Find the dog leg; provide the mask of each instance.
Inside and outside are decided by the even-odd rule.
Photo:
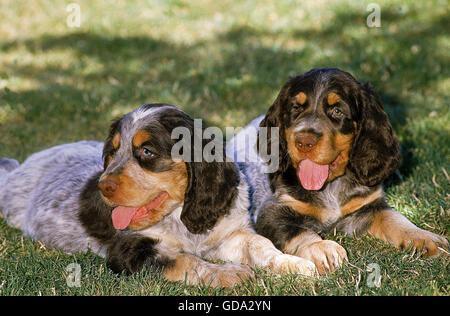
[[[173,265],[166,267],[163,273],[166,279],[173,281],[183,281],[190,285],[208,285],[212,287],[229,287],[243,282],[254,277],[253,271],[248,266],[235,264],[215,264],[207,262],[195,256],[187,254],[179,254],[175,256]]]
[[[113,271],[117,273],[125,272],[129,274],[140,271],[146,266],[162,272],[166,279],[173,281],[184,281],[188,284],[193,285],[208,285],[213,287],[224,286],[232,286],[253,277],[253,271],[247,266],[235,264],[212,264],[192,255],[169,252],[155,240],[132,232],[119,232],[109,243],[107,262],[108,267]]]
[[[443,254],[449,256],[449,242],[443,237],[419,228],[412,223],[400,213],[390,209],[386,209],[375,213],[373,217],[373,221],[369,227],[368,232],[372,235],[387,242],[400,249],[409,249],[413,248],[422,252],[425,257],[436,257]]]
[[[315,232],[308,230],[301,233],[286,243],[283,249],[283,252],[301,257],[314,262],[320,274],[323,274],[334,271],[342,266],[343,262],[348,260],[346,250],[336,242],[329,240],[324,240]]]
[[[317,271],[314,263],[308,260],[294,256],[284,254],[274,246],[270,240],[251,231],[240,230],[235,232],[224,242],[220,248],[220,253],[215,254],[223,260],[246,264],[256,267],[262,267],[270,269],[277,273],[297,273],[309,276],[315,276]]]

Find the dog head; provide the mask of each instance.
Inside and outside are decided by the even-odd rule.
[[[306,190],[320,190],[326,182],[330,182],[349,171],[358,183],[367,186],[372,186],[380,183],[397,168],[400,160],[399,145],[380,100],[368,85],[361,84],[350,74],[337,69],[323,68],[312,70],[302,75],[290,79],[282,88],[274,103],[269,109],[260,127],[279,127],[280,157],[280,174],[291,168],[295,168],[299,181]]]
[[[99,188],[106,203],[116,209],[112,212],[116,228],[129,227],[134,230],[143,229],[155,223],[179,205],[183,206],[181,219],[191,233],[202,233],[214,226],[217,220],[228,212],[236,195],[239,178],[238,172],[234,164],[228,163],[211,162],[188,160],[184,161],[172,157],[172,147],[181,139],[172,139],[172,131],[177,127],[183,127],[194,133],[194,120],[175,106],[164,104],[148,104],[141,107],[114,122],[111,126],[109,135],[105,143],[103,155],[104,161],[104,171],[99,182]],[[186,148],[193,148],[193,144],[190,143]]]

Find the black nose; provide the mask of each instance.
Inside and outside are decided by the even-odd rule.
[[[104,196],[109,198],[113,196],[119,186],[119,184],[114,181],[109,179],[106,179],[99,182],[98,186]]]
[[[320,138],[319,136],[309,133],[300,133],[296,135],[295,140],[297,148],[302,152],[308,152],[312,150],[317,144]]]

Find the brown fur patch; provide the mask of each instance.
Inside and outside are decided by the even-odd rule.
[[[381,187],[375,191],[367,196],[363,197],[355,197],[345,204],[341,206],[341,216],[345,216],[355,211],[356,211],[362,207],[371,203],[377,199],[383,197],[383,192],[381,188]]]
[[[304,105],[307,99],[307,97],[305,93],[304,92],[300,92],[300,93],[295,96],[297,97],[295,97],[297,102],[299,103],[297,104]]]
[[[340,153],[329,170],[329,175],[327,181],[331,181],[345,173],[345,169],[348,163],[349,159],[349,154],[353,144],[354,134],[342,134],[338,133],[334,138],[334,146],[336,151]]]
[[[117,150],[119,148],[120,144],[120,134],[118,131],[114,136],[112,140],[112,142],[113,148]]]
[[[186,281],[190,284],[199,282],[196,279],[192,280],[190,271],[198,264],[199,259],[191,255],[178,255],[175,260],[175,264],[169,267],[164,270],[164,277],[170,281],[181,281],[184,275],[186,279]]]
[[[243,282],[247,279],[253,277],[253,273],[249,267],[233,264],[215,264],[207,262],[197,257],[186,254],[181,254],[176,257],[174,265],[165,269],[164,274],[165,278],[171,281],[184,281],[188,284],[192,285],[201,284],[207,284],[213,287],[229,287]]]
[[[149,140],[151,136],[150,135],[147,131],[143,130],[139,130],[141,131],[135,132],[137,133],[133,136],[132,143],[134,147],[139,147],[145,142]]]
[[[288,153],[290,156],[294,166],[296,168],[301,159],[300,153],[298,151],[296,147],[295,140],[295,136],[292,130],[294,129],[290,128],[289,128],[285,130],[285,135],[287,143],[287,149]]]
[[[334,214],[328,214],[331,212],[327,212],[327,210],[308,203],[297,200],[289,195],[283,194],[278,197],[279,202],[284,205],[288,206],[300,214],[314,217],[321,222],[327,222],[328,216]]]
[[[291,158],[294,167],[296,168],[298,167],[298,163],[301,161],[302,157],[300,153],[296,147],[295,140],[295,135],[292,130],[294,130],[292,128],[288,128],[285,132],[285,136],[287,141],[287,149],[288,153]]]
[[[187,170],[184,162],[174,163],[174,167],[170,170],[158,173],[151,172],[142,168],[135,162],[130,162],[125,167],[123,173],[119,175],[120,185],[118,192],[114,197],[122,202],[115,202],[122,205],[131,206],[142,206],[147,204],[155,198],[160,193],[164,191],[169,194],[169,198],[179,201],[183,201],[185,191],[187,187]]]
[[[159,184],[164,190],[164,191],[168,192],[172,199],[179,201],[183,201],[185,193],[187,186],[188,179],[186,165],[183,161],[178,161],[173,164],[171,170],[163,172],[158,173],[154,173],[147,170],[143,169],[153,180],[156,180],[155,186]]]
[[[332,210],[328,210],[296,199],[287,194],[281,194],[278,198],[279,202],[284,205],[288,206],[300,214],[313,217],[323,223],[327,222],[329,219],[334,218],[335,214]],[[377,199],[383,197],[383,192],[380,186],[380,188],[366,197],[358,197],[354,198],[345,204],[341,206],[340,217],[342,217],[352,213],[352,212],[356,211],[362,207],[371,203]]]
[[[335,135],[334,140],[335,147],[340,151],[350,151],[351,147],[353,142],[354,134],[343,134],[339,133]]]
[[[340,97],[336,93],[332,92],[328,94],[327,101],[329,105],[333,105],[338,102],[340,101]]]

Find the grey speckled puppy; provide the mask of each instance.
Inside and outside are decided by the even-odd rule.
[[[0,209],[9,225],[21,229],[24,234],[51,246],[63,249],[69,253],[81,251],[85,252],[90,248],[95,252],[104,255],[104,250],[98,242],[89,236],[79,222],[78,215],[79,199],[84,186],[92,175],[103,170],[102,155],[103,143],[90,141],[77,142],[54,147],[32,155],[19,167],[18,161],[14,170],[9,169],[9,174],[0,173]],[[1,159],[0,168],[4,169],[7,159]]]
[[[248,212],[249,202],[247,184],[237,167],[232,162],[194,162],[172,159],[171,148],[184,139],[172,139],[172,131],[180,126],[194,135],[194,120],[176,107],[165,104],[150,104],[139,108],[113,123],[105,143],[86,141],[54,147],[32,155],[21,165],[10,159],[0,159],[0,209],[9,225],[20,229],[28,236],[69,253],[91,250],[107,258],[107,264],[114,271],[136,272],[146,265],[160,270],[168,280],[183,280],[191,284],[209,284],[213,286],[230,286],[252,277],[253,273],[249,266],[259,266],[269,268],[277,272],[294,272],[310,275],[316,274],[315,265],[310,261],[282,253],[267,239],[255,233]],[[213,264],[201,258],[231,262],[226,264]],[[201,146],[207,145],[205,139]]]

